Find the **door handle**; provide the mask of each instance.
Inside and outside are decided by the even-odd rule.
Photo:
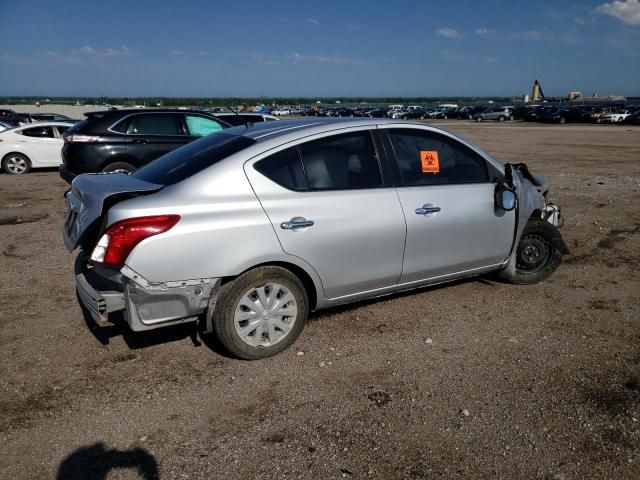
[[[441,211],[441,208],[437,206],[429,205],[423,205],[425,206],[415,209],[415,213],[419,215],[426,215],[435,214]]]
[[[310,227],[314,225],[314,221],[298,217],[295,217],[289,221],[281,223],[280,226],[282,229],[289,230],[297,230],[295,229]]]
[[[148,142],[148,140],[144,139],[135,139],[131,142],[133,143],[140,144],[147,144]]]

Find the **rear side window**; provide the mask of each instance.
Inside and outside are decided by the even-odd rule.
[[[389,129],[389,135],[397,160],[402,182],[404,186],[480,183],[484,183],[489,181],[487,162],[478,154],[460,142],[447,136],[427,131],[406,129]]]
[[[256,170],[274,182],[285,188],[298,191],[305,190],[308,188],[306,179],[297,147],[293,147],[277,153],[256,163],[255,166]]]
[[[48,138],[54,138],[55,136],[52,127],[33,127],[31,128],[27,128],[22,130],[22,134],[29,137]]]
[[[167,114],[142,114],[138,115],[134,115],[132,119],[127,132],[128,134],[151,135],[183,135],[176,118],[175,115]]]
[[[310,189],[316,190],[362,188],[373,188],[382,186],[382,182],[376,152],[371,136],[368,131],[363,131],[332,136],[302,144],[300,150],[304,167]]]
[[[186,119],[187,127],[191,136],[195,136],[199,137],[208,135],[212,133],[217,132],[223,129],[222,125],[214,120],[204,117],[192,115],[186,115]]]
[[[246,137],[227,134],[223,132],[219,132],[199,139],[162,156],[136,171],[133,175],[145,181],[161,185],[172,185],[181,181],[244,149],[254,144],[256,140]]]

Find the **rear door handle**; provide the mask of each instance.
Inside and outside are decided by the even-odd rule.
[[[422,207],[415,209],[415,213],[419,215],[426,215],[435,214],[441,211],[440,207],[427,204]]]
[[[302,228],[310,227],[314,225],[314,221],[305,219],[300,217],[295,217],[289,221],[281,223],[280,226],[282,229],[289,230],[294,230]]]
[[[133,143],[140,144],[147,144],[148,142],[148,140],[146,139],[135,139],[131,142]]]

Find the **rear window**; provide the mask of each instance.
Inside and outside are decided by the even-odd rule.
[[[218,132],[199,139],[175,150],[153,161],[137,171],[133,175],[145,181],[161,185],[172,185],[181,181],[250,146],[254,144],[255,140],[243,136],[231,135],[226,133]]]

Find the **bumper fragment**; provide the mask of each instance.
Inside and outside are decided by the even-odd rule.
[[[207,309],[214,287],[218,286],[221,279],[211,278],[161,283],[157,284],[149,282],[141,276],[125,266],[122,271],[119,281],[101,276],[95,269],[87,268],[86,257],[82,253],[76,258],[75,271],[76,290],[81,303],[99,325],[110,325],[109,314],[123,310],[123,316],[132,331],[142,331],[196,320],[198,316]]]
[[[109,324],[109,314],[118,311],[125,310],[125,300],[123,292],[108,290],[99,291],[91,285],[84,273],[82,267],[84,259],[81,255],[76,259],[75,272],[76,289],[80,300],[82,304],[89,312],[95,321],[100,324]]]

